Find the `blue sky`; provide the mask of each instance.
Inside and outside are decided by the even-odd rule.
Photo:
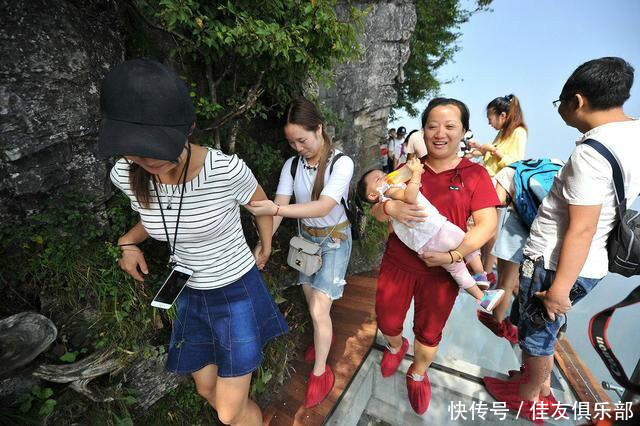
[[[486,105],[495,97],[513,93],[521,99],[526,122],[530,128],[526,157],[552,156],[566,160],[573,148],[579,132],[566,126],[550,103],[558,97],[563,84],[574,69],[585,61],[604,56],[621,56],[636,68],[636,78],[631,97],[625,106],[627,113],[636,117],[640,117],[640,31],[637,26],[640,21],[640,0],[493,0],[492,11],[477,14],[461,27],[462,35],[458,43],[461,49],[454,57],[454,61],[441,68],[438,73],[439,81],[456,80],[441,87],[441,95],[462,99],[471,110],[471,127],[477,140],[490,143],[497,133],[488,125],[485,114]],[[411,118],[402,111],[389,127],[405,126],[408,130],[420,127],[419,117]],[[419,109],[424,110],[425,101]]]
[[[495,97],[513,93],[520,97],[529,131],[526,157],[555,157],[566,160],[574,147],[580,132],[566,126],[551,103],[557,98],[564,83],[573,70],[585,61],[604,56],[621,56],[636,68],[636,79],[631,96],[625,105],[627,114],[640,118],[640,0],[493,0],[493,12],[477,14],[461,27],[460,49],[452,62],[443,67],[438,73],[440,81],[455,79],[453,83],[442,86],[441,95],[463,100],[471,110],[471,127],[477,140],[491,143],[496,133],[486,122],[485,106]],[[621,300],[638,284],[638,279],[609,275],[600,283],[589,297],[574,307],[569,324],[568,335],[575,348],[598,379],[612,380],[587,339],[587,324],[593,314]],[[640,313],[640,304],[615,313],[609,331],[609,341],[630,376],[638,359],[638,342],[640,338],[640,328],[634,326]],[[405,126],[408,130],[421,127],[419,117],[411,118],[401,111],[398,120],[389,123],[389,127]],[[419,104],[420,112],[424,109],[426,101]],[[633,207],[640,207],[638,200]]]

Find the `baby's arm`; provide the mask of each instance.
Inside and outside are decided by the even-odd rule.
[[[398,200],[406,202],[405,199],[405,190],[401,188],[397,187],[391,187],[384,193],[385,197],[395,200]]]
[[[412,177],[408,183],[403,195],[403,201],[410,204],[415,204],[417,200],[417,196],[420,189],[421,180],[421,176],[424,172],[424,168],[422,164],[418,159],[414,158],[407,162],[407,167],[413,172]]]
[[[417,178],[414,172],[414,175],[408,183],[403,195],[403,199],[402,199],[405,203],[414,204],[417,202],[417,196],[419,192],[420,186],[420,174]]]
[[[390,198],[394,200],[399,200],[409,204],[415,204],[417,199],[417,192],[419,188],[419,185],[409,183],[406,187],[406,189],[395,187],[390,188],[384,193],[385,197]],[[411,181],[415,180],[412,177]]]
[[[412,172],[412,176],[405,188],[400,188],[393,186],[386,191],[384,195],[389,198],[402,201],[408,204],[416,204],[417,200],[417,196],[419,191],[422,173],[424,173],[424,169],[422,163],[416,157],[408,161],[406,165]]]

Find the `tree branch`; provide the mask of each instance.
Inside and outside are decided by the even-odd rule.
[[[246,101],[234,110],[229,112],[217,120],[210,126],[201,131],[210,131],[219,128],[229,121],[244,114],[248,110],[255,105],[258,99],[264,91],[264,89],[260,87],[264,75],[264,71],[262,71],[259,76],[256,82],[248,92]]]
[[[240,120],[236,120],[232,125],[230,135],[229,133],[228,152],[230,154],[234,154],[235,152],[237,137],[240,130]]]
[[[132,0],[124,0],[124,3],[132,9],[135,13],[145,24],[151,28],[156,30],[173,36],[188,44],[195,45],[194,42],[183,35],[179,33],[162,27],[154,23],[147,18],[141,10],[136,6]]]
[[[217,103],[217,92],[216,88],[219,83],[220,79],[214,81],[213,70],[213,64],[207,60],[206,67],[205,71],[212,103],[215,104]]]

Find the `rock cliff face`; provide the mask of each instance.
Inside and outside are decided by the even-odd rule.
[[[56,196],[62,188],[75,187],[81,193],[100,199],[104,197],[107,171],[105,162],[97,161],[94,155],[99,115],[99,83],[110,67],[124,59],[124,44],[116,3],[110,0],[55,1],[41,0],[0,0],[0,220],[10,220],[37,209],[45,199]]]
[[[397,100],[397,94],[393,86],[394,82],[403,80],[402,67],[410,59],[409,40],[416,24],[417,19],[414,2],[409,0],[397,0],[393,1],[358,1],[350,3],[359,8],[371,8],[365,22],[365,30],[361,40],[364,53],[361,61],[339,65],[335,71],[336,76],[335,85],[329,88],[320,88],[320,98],[323,104],[331,108],[342,122],[335,139],[336,144],[355,160],[356,166],[353,183],[357,182],[363,172],[375,167],[380,167],[379,150],[379,142],[387,137],[387,123],[390,110]],[[354,244],[350,267],[351,272],[367,270],[372,266],[358,244]],[[349,4],[339,4],[339,11],[343,13]]]
[[[381,139],[385,139],[387,121],[390,110],[397,100],[397,94],[393,86],[396,80],[403,80],[402,68],[409,58],[409,39],[415,27],[417,17],[413,0],[396,0],[392,1],[361,1],[351,2],[355,7],[371,9],[365,20],[365,29],[360,41],[364,54],[360,61],[338,65],[335,70],[336,80],[332,87],[320,89],[320,100],[334,111],[342,122],[344,130],[337,135],[336,142],[340,145],[356,160],[357,166],[356,174],[378,165],[378,145]],[[350,5],[339,4],[339,12]]]
[[[99,85],[106,72],[125,58],[124,31],[116,0],[0,0],[0,165],[0,221],[14,220],[42,207],[42,201],[51,198],[56,199],[62,191],[71,188],[100,202],[110,193],[107,162],[97,160],[94,155],[99,121]],[[363,59],[336,67],[336,82],[331,88],[321,87],[319,93],[321,101],[337,115],[340,121],[336,142],[357,163],[354,179],[358,179],[363,171],[379,165],[379,141],[385,138],[389,111],[396,101],[394,82],[402,77],[402,68],[409,56],[409,39],[416,23],[415,7],[412,0],[365,1],[338,4],[338,12],[344,14],[350,5],[369,9],[362,38]],[[368,269],[355,244],[352,266],[353,271]]]

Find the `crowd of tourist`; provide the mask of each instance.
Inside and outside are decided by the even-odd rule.
[[[405,317],[413,300],[414,358],[405,378],[409,400],[417,414],[426,413],[432,396],[428,373],[442,338],[442,332],[461,289],[478,301],[477,318],[498,336],[522,347],[523,367],[507,380],[484,378],[486,389],[499,401],[531,418],[534,403],[557,404],[549,385],[554,346],[568,311],[591,291],[607,273],[607,239],[616,224],[616,198],[609,161],[584,141],[597,140],[617,158],[624,173],[625,192],[631,198],[640,192],[640,169],[633,164],[640,155],[640,122],[627,116],[623,109],[633,83],[634,69],[622,59],[608,56],[581,64],[569,77],[554,104],[565,123],[583,133],[566,164],[551,170],[550,183],[522,179],[522,164],[532,169],[550,164],[543,159],[525,163],[528,134],[520,101],[513,93],[490,100],[484,113],[497,134],[490,144],[469,138],[471,112],[461,100],[441,97],[432,99],[422,114],[421,128],[408,133],[405,127],[392,128],[380,146],[380,167],[359,174],[357,197],[372,204],[371,213],[378,221],[389,222],[390,233],[382,259],[376,293],[376,323],[387,341],[380,366],[382,377],[395,374],[411,343],[402,334]],[[261,410],[249,397],[251,377],[262,361],[262,348],[268,341],[288,331],[288,325],[266,289],[259,272],[270,259],[272,237],[285,217],[297,221],[297,254],[288,264],[299,271],[298,282],[305,296],[313,327],[313,343],[306,349],[304,358],[314,364],[306,387],[306,407],[322,403],[334,386],[334,373],[327,360],[333,343],[332,302],[342,297],[353,242],[348,203],[355,162],[333,145],[317,104],[301,97],[294,100],[288,111],[283,135],[295,155],[284,162],[275,194],[271,200],[241,158],[189,142],[196,119],[188,88],[173,71],[155,61],[132,59],[111,70],[102,84],[101,103],[104,118],[99,141],[100,155],[120,157],[110,173],[113,183],[131,199],[131,208],[139,213],[141,221],[119,239],[120,267],[140,282],[148,272],[143,252],[137,245],[149,237],[168,242],[171,265],[185,267],[192,272],[185,289],[178,295],[167,364],[169,371],[193,376],[199,395],[208,401],[224,424],[262,424]],[[256,247],[249,249],[240,223],[240,205],[255,215],[260,238]],[[523,205],[522,191],[538,194],[539,205]],[[531,219],[523,212],[533,209]]]

